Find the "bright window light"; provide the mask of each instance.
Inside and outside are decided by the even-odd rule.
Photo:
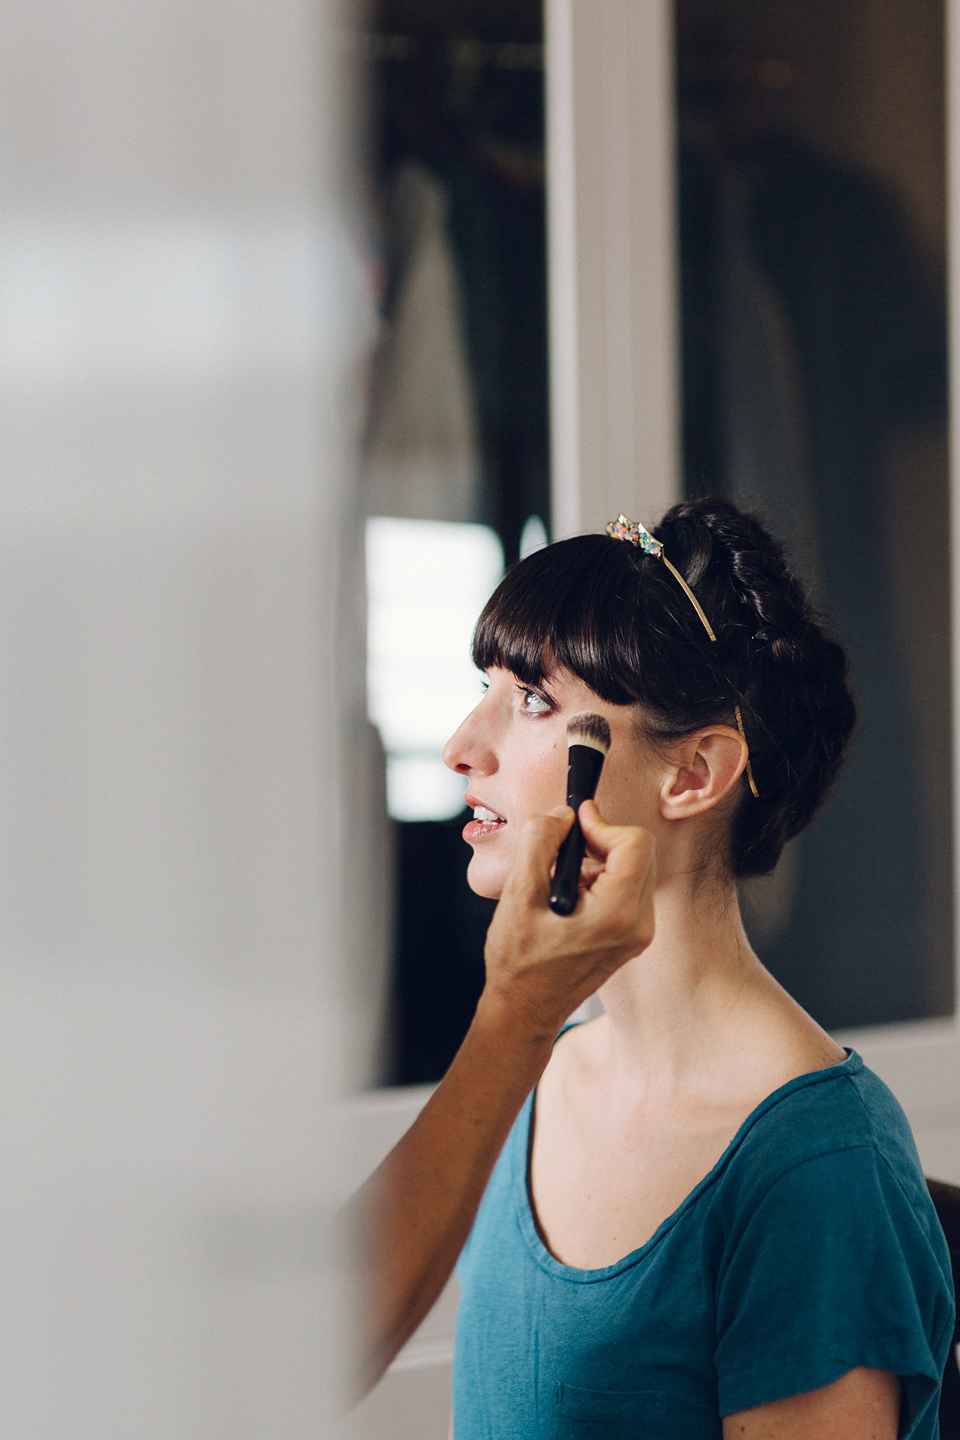
[[[526,521],[521,532],[520,547],[520,558],[523,559],[548,545],[549,539],[544,521],[537,515],[531,515]]]
[[[410,821],[452,818],[462,810],[465,787],[465,779],[448,769],[439,756],[398,753],[387,757],[387,802],[389,814],[394,818]]]
[[[494,531],[481,525],[375,517],[367,520],[366,553],[368,599],[368,699],[370,719],[378,726],[388,758],[388,809],[399,820],[446,819],[462,809],[464,782],[441,765],[441,747],[481,697],[480,678],[470,659],[471,638],[478,615],[503,573],[503,549]]]

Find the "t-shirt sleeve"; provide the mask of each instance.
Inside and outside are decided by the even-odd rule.
[[[755,1206],[746,1208],[728,1236],[717,1288],[717,1367],[721,1416],[828,1385],[858,1365],[890,1371],[902,1377],[906,1401],[901,1437],[927,1434],[954,1323],[952,1285],[943,1268],[943,1256],[928,1226],[937,1218],[924,1207],[913,1207],[883,1157],[871,1145],[825,1154],[803,1161],[778,1177]]]

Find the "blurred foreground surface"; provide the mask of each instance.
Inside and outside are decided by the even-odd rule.
[[[339,145],[331,6],[168,0],[130,7],[101,0],[35,0],[6,7],[2,24],[0,299],[0,668],[0,1258],[4,1279],[2,1433],[14,1440],[258,1440],[328,1435],[337,1320],[326,1221],[337,1190],[324,1104],[337,1086],[339,1029],[331,967],[338,945],[333,624],[352,271],[333,162]]]

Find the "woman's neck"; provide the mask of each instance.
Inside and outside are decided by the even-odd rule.
[[[600,991],[606,1017],[598,1032],[605,1067],[612,1066],[618,1086],[629,1086],[641,1100],[708,1093],[713,1085],[729,1092],[731,1080],[749,1092],[773,1068],[816,1068],[818,1053],[830,1064],[840,1052],[772,978],[752,951],[740,915],[735,884],[699,883],[691,874],[678,874],[657,886],[655,938],[647,950],[616,973]]]

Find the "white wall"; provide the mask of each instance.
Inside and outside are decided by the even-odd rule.
[[[340,434],[352,274],[336,198],[332,15],[305,0],[10,0],[0,20],[0,933],[0,1261],[4,1279],[0,1429],[13,1440],[273,1440],[329,1434],[328,1385],[334,1326],[324,1228],[334,1183],[324,1109],[340,1059],[331,965],[337,946],[335,695],[330,673],[341,476]]]

